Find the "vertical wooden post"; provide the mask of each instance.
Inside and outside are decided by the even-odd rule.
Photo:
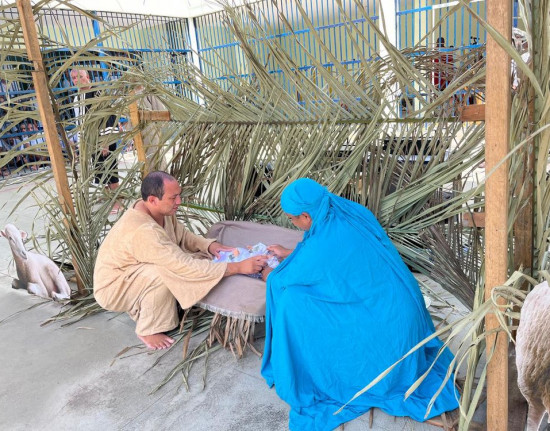
[[[514,198],[518,198],[521,188],[525,188],[522,198],[525,205],[519,212],[513,228],[514,246],[514,262],[513,269],[517,270],[522,265],[527,275],[532,275],[533,269],[534,231],[534,185],[535,165],[534,142],[532,138],[522,150],[523,168],[521,178],[516,182]],[[525,428],[528,411],[528,404],[519,389],[517,381],[518,373],[515,361],[515,348],[511,345],[509,359],[509,429],[512,430]],[[530,134],[533,130],[534,118],[534,91],[530,83],[526,82],[529,86],[528,95],[528,115],[526,132]],[[527,293],[529,283],[525,281],[520,288]],[[513,326],[519,325],[519,319],[513,319]],[[514,306],[512,310],[519,312],[522,307]],[[512,331],[514,338],[517,331]]]
[[[528,274],[531,275],[533,264],[533,245],[534,195],[534,171],[535,167],[534,146],[532,138],[527,144],[523,152],[523,165],[525,168],[521,179],[516,186],[519,195],[519,191],[522,187],[526,188],[524,197],[525,205],[519,213],[514,225],[514,270],[522,266],[526,269]],[[528,124],[527,133],[532,132],[532,126],[534,122],[534,92],[531,86],[528,93]]]
[[[487,44],[486,107],[486,173],[490,171],[505,158],[509,150],[509,141],[511,102],[511,59],[492,37],[488,37]],[[509,196],[508,163],[504,163],[487,179],[486,188],[486,277],[485,299],[491,298],[493,288],[504,283],[507,279],[508,261],[508,233],[507,229]],[[491,354],[494,347],[487,374],[487,431],[506,431],[508,427],[508,342],[506,333],[501,333],[487,337],[487,354]],[[511,0],[487,0],[487,22],[511,42],[512,5]],[[495,315],[491,314],[486,317],[486,331],[500,327]]]
[[[137,102],[134,102],[129,105],[130,114],[130,118],[132,125],[133,129],[136,129],[137,131],[134,135],[134,146],[137,152],[138,160],[142,165],[141,171],[143,177],[148,173],[147,171],[146,154],[142,135],[139,129],[140,119],[139,110]]]
[[[28,56],[33,64],[32,76],[36,94],[38,107],[44,131],[59,200],[63,212],[69,220],[74,220],[75,212],[69,187],[65,164],[57,132],[53,110],[48,88],[47,78],[40,49],[32,8],[30,0],[17,0],[17,6]],[[75,269],[78,289],[81,294],[85,291],[77,264],[73,256],[73,265]]]

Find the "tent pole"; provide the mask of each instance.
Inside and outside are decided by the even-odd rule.
[[[21,23],[27,54],[33,65],[32,76],[36,94],[38,107],[43,127],[59,200],[62,210],[66,217],[65,221],[66,225],[75,218],[75,212],[69,186],[65,164],[56,127],[52,103],[56,103],[50,99],[46,73],[40,49],[34,17],[30,0],[17,0],[17,6]],[[73,265],[76,275],[76,280],[79,293],[86,294],[85,289],[75,257],[73,255]]]
[[[140,120],[139,110],[138,106],[137,101],[135,101],[129,105],[130,120],[133,128],[137,131],[133,134],[134,147],[137,153],[138,162],[142,163],[141,171],[142,175],[142,178],[146,176],[148,172],[147,173],[146,153],[142,135],[140,127]]]
[[[492,171],[506,156],[509,150],[509,141],[511,110],[511,59],[494,39],[488,35],[487,46],[486,105],[486,129],[485,133],[486,163],[486,173]],[[493,288],[506,282],[508,271],[508,228],[509,180],[508,176],[509,164],[504,162],[487,178],[486,189],[486,276],[485,299],[491,298]],[[491,357],[487,373],[487,431],[506,431],[508,427],[508,341],[506,333],[501,332],[487,336],[487,355]],[[512,4],[511,0],[487,0],[487,22],[511,42]],[[499,322],[494,314],[489,314],[486,318],[486,331],[490,331],[499,327]]]

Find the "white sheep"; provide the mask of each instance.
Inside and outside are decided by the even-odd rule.
[[[550,289],[546,281],[534,288],[527,296],[522,307],[520,321],[516,337],[516,361],[518,373],[518,387],[528,402],[529,410],[527,422],[527,431],[537,431],[544,416],[545,412],[550,412]]]
[[[28,292],[39,296],[56,300],[70,298],[71,290],[66,280],[60,270],[54,262],[45,255],[27,251],[23,242],[27,236],[25,232],[20,230],[12,224],[8,224],[1,233],[9,242],[15,262],[18,278],[12,281],[12,287],[16,289],[25,288]]]

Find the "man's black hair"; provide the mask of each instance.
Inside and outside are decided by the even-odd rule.
[[[177,181],[174,177],[167,173],[163,171],[152,171],[143,179],[141,187],[141,194],[143,201],[147,201],[148,196],[154,196],[162,200],[164,193],[164,181]]]

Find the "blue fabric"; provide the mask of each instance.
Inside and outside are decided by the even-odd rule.
[[[424,421],[428,404],[444,379],[452,354],[446,349],[424,381],[408,399],[404,400],[405,391],[431,366],[442,344],[439,339],[434,339],[406,359],[376,385],[350,404],[338,415],[333,414],[345,403],[420,341],[434,332],[434,327],[426,308],[417,283],[383,229],[370,211],[358,204],[329,193],[324,187],[309,179],[299,179],[285,188],[281,198],[282,209],[288,214],[299,215],[306,211],[313,219],[312,225],[296,248],[268,277],[266,301],[266,339],[261,373],[270,387],[274,385],[279,396],[291,406],[289,429],[313,431],[330,430],[365,413],[374,406],[393,416],[408,416],[418,421]],[[437,398],[428,419],[458,406],[456,391],[451,378]]]

